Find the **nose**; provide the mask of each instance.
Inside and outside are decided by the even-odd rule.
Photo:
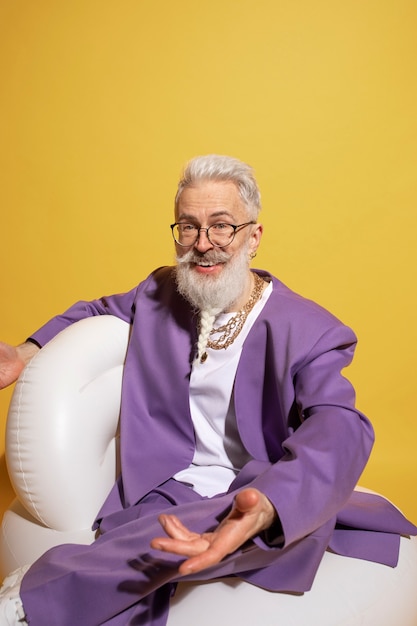
[[[203,253],[213,248],[213,246],[210,241],[207,234],[207,228],[200,228],[198,232],[198,236],[196,241],[194,245],[195,250],[196,249],[201,253]]]

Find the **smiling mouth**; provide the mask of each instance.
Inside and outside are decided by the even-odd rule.
[[[195,265],[202,267],[210,267],[221,264],[218,262],[214,262],[216,261],[211,262],[203,261],[198,261],[200,262],[195,262]]]
[[[204,254],[199,254],[194,251],[191,251],[177,258],[177,261],[181,264],[187,264],[191,268],[193,267],[197,269],[201,267],[201,270],[213,268],[222,266],[230,260],[230,255],[225,253],[224,251],[210,251]]]

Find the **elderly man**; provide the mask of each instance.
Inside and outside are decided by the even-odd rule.
[[[131,292],[79,303],[52,320],[16,349],[3,344],[0,386],[12,383],[35,352],[65,327],[87,316],[113,314],[133,325],[124,370],[121,413],[121,475],[97,517],[98,538],[91,546],[69,545],[55,547],[30,567],[6,581],[0,612],[0,624],[119,625],[134,623],[165,625],[170,597],[176,582],[236,575],[259,586],[278,591],[308,591],[325,550],[396,565],[400,533],[415,534],[417,529],[381,498],[352,492],[373,447],[373,431],[368,419],[355,408],[353,388],[340,371],[351,362],[356,341],[354,333],[321,307],[295,294],[267,272],[249,269],[263,235],[258,219],[261,198],[251,168],[234,158],[211,155],[191,160],[180,181],[175,202],[175,224],[171,225],[177,256],[177,266],[158,269]]]

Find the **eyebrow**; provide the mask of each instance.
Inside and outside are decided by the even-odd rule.
[[[227,217],[231,219],[232,221],[235,219],[231,213],[229,211],[225,210],[221,210],[213,212],[209,215],[209,219],[214,218],[223,217]],[[197,216],[186,213],[182,213],[178,216],[178,220],[188,220],[192,222],[196,221],[196,217]]]

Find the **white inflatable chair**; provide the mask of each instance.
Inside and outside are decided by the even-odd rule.
[[[67,542],[90,543],[95,538],[90,526],[114,481],[117,470],[117,432],[122,372],[129,332],[128,324],[110,315],[86,319],[66,329],[40,351],[27,367],[16,385],[8,416],[6,439],[6,453],[9,472],[17,497],[3,518],[0,540],[0,573],[3,577],[17,567],[34,561],[51,546]],[[237,580],[227,579],[204,583],[181,583],[172,602],[168,626],[223,626],[236,623],[242,626],[417,626],[417,539],[402,538],[399,565],[395,569],[326,552],[311,591],[302,595],[269,592]]]

